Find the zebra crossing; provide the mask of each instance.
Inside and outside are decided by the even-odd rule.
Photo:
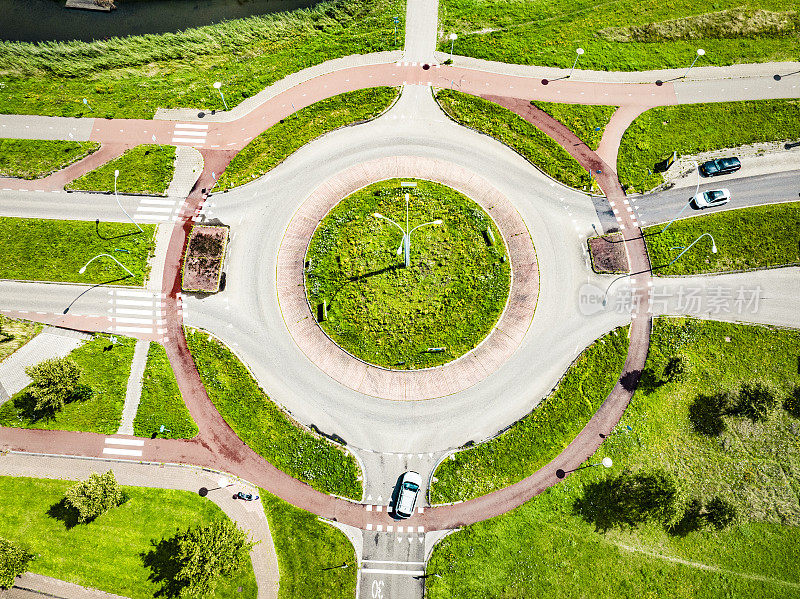
[[[184,202],[183,198],[156,198],[146,197],[139,200],[135,213],[136,219],[145,222],[176,222],[180,216],[182,206]]]
[[[144,444],[144,440],[112,437],[107,437],[104,442],[107,446],[103,448],[102,455],[109,455],[133,457],[141,457]],[[115,445],[121,447],[114,447]]]
[[[112,305],[108,308],[108,317],[111,322],[111,332],[123,334],[153,334],[161,336],[166,332],[165,323],[162,312],[162,300],[166,295],[162,293],[156,293],[144,290],[126,289],[113,289],[108,292],[111,297],[107,302]]]
[[[194,146],[201,146],[205,144],[208,131],[208,124],[184,123],[177,123],[174,127],[172,140],[171,144],[178,144]]]

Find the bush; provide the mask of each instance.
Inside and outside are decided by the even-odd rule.
[[[800,386],[794,388],[792,393],[789,397],[785,399],[783,406],[788,413],[795,418],[800,418]]]
[[[710,500],[706,506],[706,512],[705,517],[708,523],[718,530],[720,530],[730,525],[736,518],[737,514],[734,505],[719,497],[715,497]]]
[[[78,522],[86,522],[94,519],[111,509],[123,503],[124,497],[121,488],[115,479],[114,472],[110,470],[103,474],[92,473],[88,479],[78,483],[67,490],[65,498],[66,504],[78,512]]]
[[[216,520],[209,525],[193,527],[184,532],[154,544],[153,550],[144,556],[145,565],[152,570],[151,579],[164,584],[158,595],[170,597],[187,597],[200,598],[210,596],[214,594],[219,577],[227,577],[242,569],[247,563],[248,553],[255,544],[231,520]]]
[[[713,395],[698,395],[689,406],[688,414],[690,422],[695,431],[701,434],[714,437],[723,433],[726,429],[726,424],[722,417],[729,411],[731,404],[731,397],[729,393],[724,392]]]
[[[753,421],[765,420],[770,410],[776,406],[777,402],[777,398],[774,391],[761,383],[742,384],[738,396],[738,402],[735,409],[736,414],[748,417]]]
[[[36,365],[27,367],[25,372],[32,379],[30,394],[35,400],[34,411],[41,414],[53,414],[62,409],[66,401],[70,400],[79,390],[79,380],[81,373],[80,368],[70,357],[47,359]]]
[[[16,576],[20,575],[27,571],[27,567],[33,556],[25,550],[15,545],[6,539],[0,538],[0,589],[13,587]]]
[[[613,527],[636,526],[649,521],[670,525],[676,517],[680,500],[680,491],[675,476],[663,470],[655,470],[650,472],[641,472],[634,474],[624,472],[617,477],[593,482],[586,486],[583,497],[575,501],[575,510],[586,520],[595,524],[599,530],[606,530]]]

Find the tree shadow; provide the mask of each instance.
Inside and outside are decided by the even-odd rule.
[[[605,532],[609,529],[626,523],[617,506],[615,488],[616,479],[603,479],[605,480],[594,481],[585,486],[583,496],[576,499],[573,505],[573,511],[586,521],[595,525],[595,529],[600,532]]]
[[[667,529],[669,534],[680,537],[685,537],[690,533],[700,530],[706,526],[706,520],[703,513],[703,505],[700,499],[695,498],[690,500],[682,517],[677,523]]]
[[[726,428],[726,424],[722,417],[730,411],[731,398],[729,393],[725,392],[712,395],[698,394],[689,406],[688,411],[688,415],[690,423],[696,432],[704,435],[714,437],[718,436],[724,432]]]
[[[620,383],[623,389],[629,392],[634,392],[637,388],[642,375],[642,370],[632,370],[624,373],[620,378]]]
[[[62,522],[69,531],[80,523],[79,519],[80,515],[78,510],[69,504],[64,497],[60,501],[50,506],[47,513],[50,517]]]
[[[181,566],[178,556],[180,545],[177,534],[170,538],[163,539],[159,541],[151,540],[151,549],[140,554],[145,567],[151,571],[147,579],[160,585],[160,589],[155,593],[154,597],[165,597],[169,598],[178,597],[185,586],[186,582],[175,580]]]

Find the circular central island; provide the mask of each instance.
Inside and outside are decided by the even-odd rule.
[[[344,351],[364,362],[384,369],[409,370],[437,367],[471,351],[487,337],[500,318],[508,300],[512,273],[505,243],[498,227],[481,207],[461,193],[442,184],[418,179],[391,179],[371,184],[345,197],[322,218],[312,236],[305,255],[304,282],[309,308],[325,334]]]

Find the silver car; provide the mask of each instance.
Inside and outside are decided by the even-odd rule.
[[[704,208],[718,206],[728,203],[731,199],[731,195],[729,189],[721,189],[717,190],[711,190],[699,193],[692,198],[692,202],[696,208]]]
[[[422,484],[422,478],[420,474],[414,471],[408,471],[401,476],[400,488],[395,509],[395,516],[402,518],[408,518],[413,514],[418,494]]]

